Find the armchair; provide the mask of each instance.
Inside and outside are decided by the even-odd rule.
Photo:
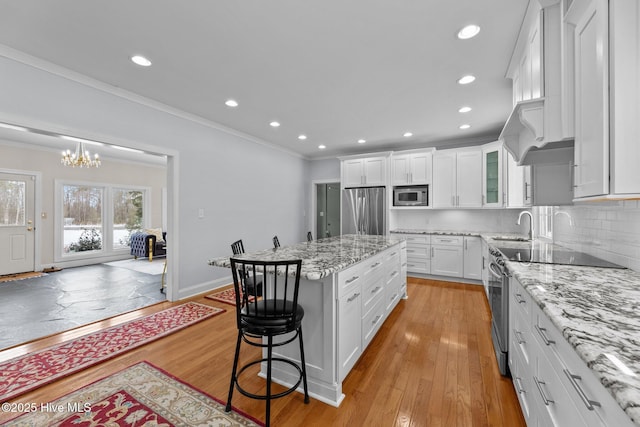
[[[162,256],[166,255],[166,232],[162,232],[163,239],[159,240],[155,234],[144,232],[136,232],[131,235],[130,242],[130,254],[136,258],[141,257],[148,258],[151,262],[154,256]]]

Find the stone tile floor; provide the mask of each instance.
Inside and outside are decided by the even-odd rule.
[[[146,274],[128,269],[99,264],[89,266],[69,268],[40,277],[0,283],[0,350],[55,333],[74,328],[160,302],[167,298],[160,290],[161,284],[161,274]],[[144,259],[139,262],[149,262]]]

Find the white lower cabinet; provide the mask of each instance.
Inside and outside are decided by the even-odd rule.
[[[431,274],[431,235],[423,234],[406,234],[405,237],[407,245],[407,273]]]
[[[432,250],[431,267],[431,274],[436,275],[456,277],[463,277],[463,258],[464,254],[463,247],[463,236],[432,236],[431,246]]]
[[[467,279],[482,280],[482,239],[479,237],[465,236],[463,241],[464,243],[463,277]]]
[[[633,426],[634,424],[578,355],[561,333],[515,278],[510,279],[510,298],[509,321],[510,328],[509,357],[509,365],[515,389],[526,421],[528,426]]]
[[[404,241],[351,267],[339,272],[337,276],[338,328],[338,379],[341,383],[359,358],[386,319],[389,313],[397,304],[406,291],[406,274],[402,277],[401,272],[407,267],[402,265],[405,258],[406,247]]]

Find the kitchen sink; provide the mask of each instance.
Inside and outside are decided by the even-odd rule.
[[[499,237],[494,237],[491,239],[498,241],[517,242],[527,242],[531,241],[530,239],[521,237],[511,237],[497,236]]]

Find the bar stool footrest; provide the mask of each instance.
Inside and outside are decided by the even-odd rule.
[[[249,392],[242,388],[239,383],[239,378],[244,370],[252,366],[263,362],[267,362],[268,358],[263,358],[252,361],[244,366],[237,372],[235,380],[235,388],[242,394],[248,397],[261,400],[267,400],[267,395],[260,395]],[[272,362],[282,362],[294,367],[299,372],[299,377],[296,383],[288,389],[284,391],[270,396],[271,399],[279,398],[288,395],[295,391],[302,382],[303,378],[302,368],[296,363],[290,360],[281,358],[271,358]]]

